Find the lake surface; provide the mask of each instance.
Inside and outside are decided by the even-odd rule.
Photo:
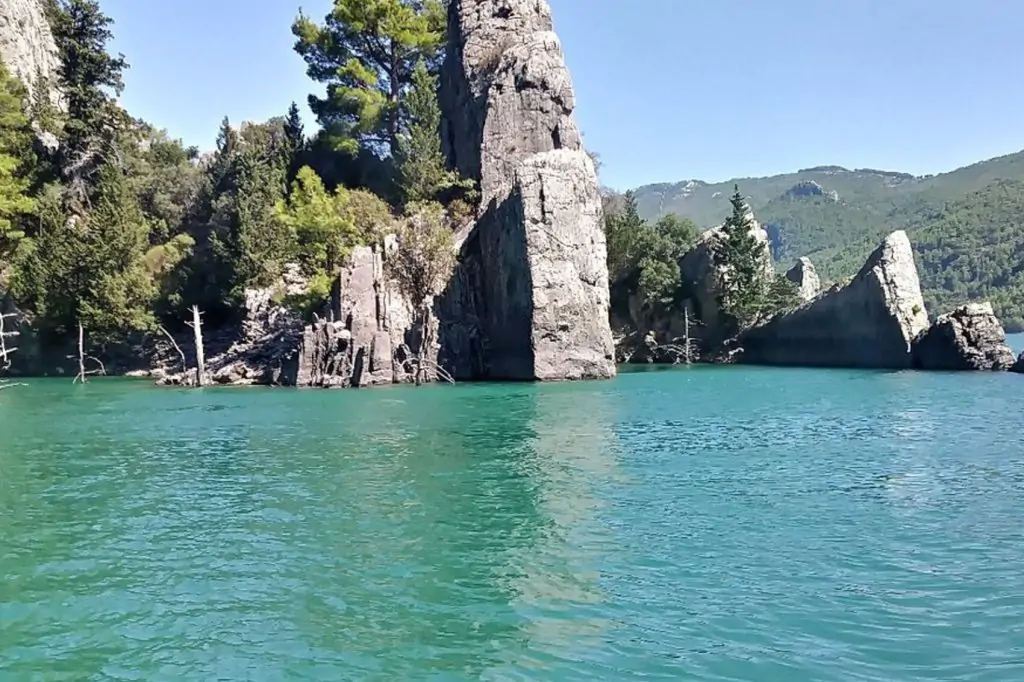
[[[489,385],[336,391],[159,389],[127,380],[96,381],[85,387],[48,379],[0,393],[0,681],[116,680],[313,680],[432,681],[753,680],[764,682],[897,680],[1024,681],[1024,377],[1006,374],[934,374],[705,367],[626,372],[614,381],[555,385]]]

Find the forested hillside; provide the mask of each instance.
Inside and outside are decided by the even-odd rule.
[[[933,315],[968,299],[990,298],[1011,330],[1024,327],[1024,289],[1016,275],[1024,266],[1024,251],[1020,246],[1024,222],[1024,151],[937,175],[921,177],[869,169],[849,170],[836,166],[817,167],[791,174],[760,178],[743,178],[713,185],[692,181],[671,185],[648,185],[635,190],[639,213],[650,220],[671,213],[690,218],[703,227],[719,225],[728,211],[727,195],[736,182],[771,237],[773,255],[783,268],[800,256],[809,255],[824,278],[833,279],[853,274],[882,236],[896,229],[907,229],[917,253],[926,297]]]
[[[300,14],[292,26],[297,54],[308,64],[312,107],[320,126],[309,134],[303,130],[297,105],[282,102],[281,115],[263,123],[223,121],[214,152],[204,155],[126,112],[118,102],[128,58],[109,52],[114,24],[95,0],[40,0],[61,63],[51,81],[40,76],[31,93],[0,63],[0,292],[21,310],[44,339],[57,344],[83,331],[90,344],[117,344],[133,332],[180,327],[188,307],[199,305],[212,326],[238,316],[245,288],[278,284],[286,268],[299,267],[310,286],[294,303],[311,312],[327,300],[331,281],[354,246],[380,239],[385,232],[399,233],[415,217],[420,230],[437,231],[436,245],[451,237],[450,222],[468,213],[473,196],[467,184],[446,169],[440,145],[437,77],[444,41],[445,19],[441,2],[338,0],[324,23]]]

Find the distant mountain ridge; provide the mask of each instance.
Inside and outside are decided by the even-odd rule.
[[[1024,328],[1024,274],[1024,233],[1024,150],[935,175],[918,176],[907,173],[866,168],[852,170],[832,164],[802,169],[794,173],[710,183],[697,180],[646,185],[634,190],[641,216],[651,221],[671,212],[689,218],[704,228],[720,224],[729,211],[728,198],[736,183],[769,233],[774,258],[783,266],[808,255],[826,280],[851,275],[861,260],[884,235],[896,229],[906,229],[918,255],[927,300],[944,305],[983,296],[992,298],[1010,328]],[[980,244],[989,244],[997,235],[1001,246],[980,256],[964,251]],[[931,258],[937,248],[946,255],[940,259]]]

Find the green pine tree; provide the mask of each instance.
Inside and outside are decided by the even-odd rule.
[[[96,0],[58,0],[52,4],[49,20],[61,59],[61,66],[58,72],[60,89],[66,102],[66,112],[62,144],[68,164],[84,164],[86,155],[91,158],[97,154],[96,145],[108,143],[115,134],[123,115],[111,95],[119,96],[123,90],[123,71],[129,67],[123,55],[111,56],[105,47],[113,37],[110,27],[113,23],[112,19],[103,14]]]
[[[298,105],[293,101],[287,113],[284,124],[285,144],[285,152],[287,159],[287,183],[289,187],[295,179],[299,170],[302,166],[302,158],[306,150],[307,144],[303,125]]]
[[[457,173],[448,169],[440,144],[441,113],[437,97],[437,79],[429,71],[422,58],[413,71],[410,89],[403,105],[408,118],[408,131],[399,138],[397,157],[400,189],[406,203],[427,202],[437,200],[442,193],[453,188],[469,189],[473,184],[462,180]]]
[[[324,129],[330,132],[337,148],[354,153],[360,148],[371,149],[386,157],[397,150],[399,137],[406,128],[406,116],[402,103],[417,63],[424,58],[430,66],[438,61],[443,38],[445,18],[442,3],[435,0],[334,0],[333,8],[321,26],[300,13],[291,30],[297,39],[295,49],[306,61],[310,78],[327,85],[326,97],[309,96],[310,106]]]
[[[7,263],[25,234],[23,222],[26,215],[34,211],[36,202],[30,195],[30,183],[27,176],[30,169],[26,157],[30,155],[31,143],[31,129],[25,111],[25,89],[18,80],[9,74],[0,61],[0,270]]]
[[[721,235],[712,244],[712,251],[715,261],[723,271],[719,303],[725,313],[735,318],[741,327],[748,325],[754,320],[764,304],[771,278],[764,272],[764,263],[769,256],[766,244],[753,233],[754,224],[747,205],[737,185],[730,201],[733,210],[721,229]]]
[[[41,318],[47,330],[59,335],[70,333],[80,322],[91,337],[98,340],[121,338],[127,330],[150,328],[153,322],[151,309],[156,290],[144,261],[148,245],[149,227],[128,179],[120,168],[109,162],[99,166],[93,209],[86,215],[67,219],[55,192],[46,192],[40,207],[40,229],[37,237],[31,241],[14,277],[14,290]]]

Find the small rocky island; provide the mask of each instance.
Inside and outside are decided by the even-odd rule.
[[[689,296],[683,303],[684,314],[693,318],[692,333],[701,349],[701,356],[711,361],[763,365],[846,368],[946,370],[1009,370],[1024,366],[1024,359],[1016,364],[1002,325],[988,303],[966,304],[929,322],[909,237],[899,230],[886,237],[855,276],[823,290],[811,260],[802,257],[785,275],[775,275],[766,249],[762,269],[772,277],[783,277],[794,285],[800,304],[739,330],[721,311],[719,301],[726,275],[714,262],[709,244],[722,237],[720,229],[706,231],[679,264]],[[678,354],[657,353],[657,349],[679,345],[681,314],[656,319],[640,316],[615,320],[617,329],[628,331],[618,337],[618,354],[621,361],[678,362]],[[767,233],[753,220],[751,230],[759,240],[767,241]]]

